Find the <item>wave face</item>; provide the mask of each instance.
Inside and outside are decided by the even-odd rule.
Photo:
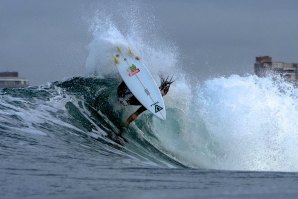
[[[184,90],[178,82],[174,85],[170,95],[165,98],[168,116],[167,121],[162,121],[148,113],[142,114],[136,122],[126,129],[122,129],[121,125],[130,113],[134,111],[136,107],[123,107],[116,99],[116,89],[120,81],[114,77],[102,79],[77,77],[63,82],[56,82],[47,86],[22,89],[5,89],[1,91],[0,106],[0,121],[2,140],[8,135],[17,134],[22,139],[31,134],[36,134],[40,136],[56,136],[71,140],[74,134],[80,139],[80,143],[88,138],[95,139],[102,148],[112,154],[120,153],[127,157],[140,160],[142,165],[156,165],[162,167],[187,167],[209,169],[232,170],[294,171],[298,170],[297,166],[298,156],[295,152],[298,141],[298,126],[295,121],[298,116],[297,97],[297,90],[290,84],[283,82],[276,83],[272,78],[259,78],[255,76],[242,77],[238,76],[233,76],[226,78],[218,78],[207,81],[193,89],[193,91],[183,96],[177,91]],[[127,142],[117,135],[123,130],[123,136]]]

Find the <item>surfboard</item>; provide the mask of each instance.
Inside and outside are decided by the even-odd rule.
[[[130,48],[123,48],[117,47],[116,51],[114,55],[114,62],[116,66],[121,77],[125,83],[132,93],[144,107],[160,119],[165,120],[166,118],[166,113],[164,101],[159,89],[156,83],[148,69],[141,61],[140,58],[133,53]]]

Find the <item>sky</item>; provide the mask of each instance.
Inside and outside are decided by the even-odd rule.
[[[86,61],[88,54],[88,45],[92,40],[92,34],[90,30],[90,21],[95,14],[103,10],[111,16],[120,21],[129,19],[123,18],[123,13],[136,8],[139,20],[152,20],[154,24],[147,34],[154,32],[162,39],[174,43],[178,48],[180,61],[183,69],[186,73],[200,80],[221,76],[236,74],[244,75],[253,73],[253,66],[256,56],[267,55],[272,56],[274,61],[298,62],[298,1],[294,0],[169,0],[65,0],[1,0],[0,7],[0,71],[18,71],[20,75],[29,79],[31,85],[39,85],[48,82],[58,81],[75,76],[84,76]]]

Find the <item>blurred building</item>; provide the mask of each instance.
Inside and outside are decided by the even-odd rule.
[[[28,86],[29,84],[27,79],[21,78],[18,76],[18,72],[0,72],[0,88],[19,88]]]
[[[290,81],[296,82],[298,79],[298,64],[296,63],[275,62],[272,61],[272,57],[268,56],[259,56],[261,57],[256,57],[256,62],[254,66],[255,74],[260,77],[264,77],[271,74],[276,74],[280,75],[286,79]]]

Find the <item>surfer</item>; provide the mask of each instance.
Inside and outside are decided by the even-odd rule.
[[[136,111],[128,117],[125,126],[127,126],[132,122],[143,112],[147,110],[137,99],[132,93],[124,82],[125,81],[122,81],[117,90],[118,99],[122,105],[126,106],[129,105],[141,105],[141,107]],[[161,78],[161,84],[159,87],[160,91],[162,96],[164,96],[168,93],[170,86],[174,81],[173,80],[172,81],[173,77],[169,80],[168,81],[168,76],[165,80],[163,77],[159,77]]]

